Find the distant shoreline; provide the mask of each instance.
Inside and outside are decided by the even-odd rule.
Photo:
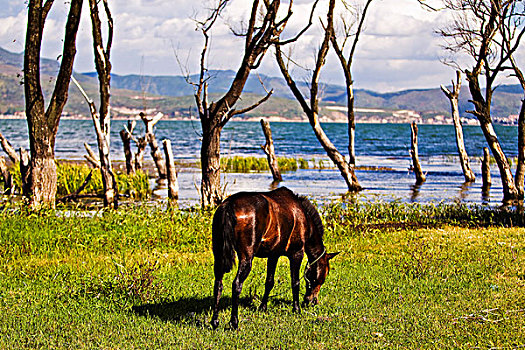
[[[268,117],[259,117],[237,118],[231,120],[238,122],[260,122],[261,118],[271,122],[303,123],[309,122],[306,118],[300,119],[294,119],[270,116]],[[404,120],[397,122],[390,120],[359,120],[359,117],[356,121],[357,124],[409,124],[411,121]],[[171,117],[172,118],[166,117],[160,120],[167,121],[201,121],[197,118]],[[420,125],[453,125],[452,122],[445,121],[441,122],[427,122],[419,120],[420,121],[415,121]],[[0,120],[25,120],[25,117],[16,115],[0,115]],[[62,116],[61,120],[91,120],[91,117],[83,116]],[[140,117],[122,116],[114,116],[111,120],[140,120]],[[326,120],[325,118],[321,118],[321,123],[334,123],[343,124],[347,121],[338,119],[336,120]],[[478,121],[473,119],[468,123],[464,123],[464,125],[479,125]],[[512,124],[495,123],[497,125],[516,126]]]

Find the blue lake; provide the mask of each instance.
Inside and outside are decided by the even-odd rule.
[[[499,204],[502,197],[501,184],[497,167],[492,168],[493,184],[489,196],[483,197],[481,191],[481,167],[479,160],[486,143],[479,126],[464,126],[465,144],[478,180],[468,186],[463,183],[463,177],[457,157],[454,130],[452,125],[419,125],[419,151],[423,168],[427,173],[427,181],[420,187],[414,188],[415,176],[409,170],[410,126],[406,124],[357,124],[356,131],[357,166],[387,167],[391,170],[375,170],[357,171],[358,180],[365,189],[358,197],[368,200],[435,202],[439,201]],[[273,122],[271,126],[277,155],[281,156],[323,159],[328,159],[308,123],[283,123]],[[323,200],[335,199],[346,191],[345,183],[337,170],[327,169],[322,170],[310,169],[283,174],[284,180],[281,184],[301,193]],[[200,152],[200,121],[159,121],[155,130],[158,141],[168,137],[171,141],[175,157],[182,160],[198,160]],[[226,125],[222,134],[221,152],[223,156],[248,155],[264,157],[260,145],[265,142],[260,124],[256,122],[232,122]],[[84,141],[96,149],[96,139],[91,120],[62,120],[56,142],[56,157],[60,159],[84,159]],[[242,190],[268,190],[272,181],[270,172],[244,174],[226,173],[223,180],[229,194]],[[195,169],[180,169],[179,178],[181,202],[191,204],[198,202],[198,193],[196,186],[200,181],[200,173]],[[0,131],[14,146],[28,148],[26,120],[0,120]],[[517,126],[496,126],[496,131],[503,148],[508,157],[515,157],[517,153]],[[343,154],[347,153],[347,124],[327,123],[322,125],[332,141]],[[124,160],[122,145],[119,134],[126,122],[121,120],[112,122],[112,159]],[[162,197],[166,197],[166,190],[160,186],[155,193]],[[139,122],[135,135],[142,135],[143,129]]]

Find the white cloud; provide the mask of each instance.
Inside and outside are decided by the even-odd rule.
[[[443,40],[434,33],[448,18],[447,14],[442,12],[435,13],[424,10],[415,0],[375,0],[370,7],[364,34],[359,43],[355,59],[354,72],[356,86],[369,89],[390,90],[401,88],[432,87],[449,81],[454,71],[438,61],[445,54],[440,45]],[[195,23],[191,18],[204,18],[214,1],[210,0],[111,0],[110,4],[115,22],[115,33],[112,58],[114,72],[121,74],[181,74],[173,52],[173,46],[192,72],[196,71],[203,41],[202,34],[195,30]],[[233,0],[221,20],[213,31],[209,59],[210,69],[236,69],[240,62],[244,42],[231,33],[229,26],[239,28],[249,15],[252,2],[244,0]],[[18,52],[23,51],[27,7],[22,1],[8,0],[8,7],[0,12],[0,46]],[[55,58],[60,54],[67,8],[63,2],[56,2],[46,24],[43,57]],[[322,1],[315,17],[316,28],[309,30],[293,48],[293,56],[302,66],[311,67],[320,42],[319,19],[326,16]],[[75,69],[79,71],[94,71],[91,44],[91,28],[86,5],[78,38],[78,52]],[[284,35],[291,36],[303,27],[310,13],[311,0],[294,1],[294,14]],[[341,69],[332,53],[325,67],[323,78],[334,83],[343,83]],[[268,51],[260,70],[263,74],[279,75],[272,53]],[[281,9],[286,10],[288,3],[282,3]],[[295,70],[304,76],[300,69]]]
[[[11,51],[19,52],[23,51],[24,43],[25,29],[27,20],[25,11],[21,11],[14,16],[7,16],[0,19],[0,46]]]

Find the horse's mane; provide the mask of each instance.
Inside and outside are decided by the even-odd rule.
[[[320,236],[322,238],[324,234],[324,229],[321,217],[320,216],[317,209],[306,197],[302,196],[297,196],[299,202],[303,208],[305,213],[308,218],[312,220],[313,226]]]

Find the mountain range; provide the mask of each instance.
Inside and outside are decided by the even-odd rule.
[[[197,81],[197,75],[187,77],[176,76],[121,75],[112,74],[112,105],[115,111],[130,110],[130,114],[138,109],[155,110],[174,116],[186,115],[194,108],[193,87],[188,81]],[[355,89],[355,103],[358,108],[384,109],[388,111],[403,110],[415,111],[423,116],[450,115],[450,104],[438,86],[440,82],[436,82],[436,89],[415,89],[386,93],[382,93],[361,89]],[[261,74],[252,74],[246,84],[241,105],[252,103],[265,94],[265,89],[274,91],[271,99],[250,114],[254,116],[265,115],[278,115],[284,118],[296,118],[303,114],[282,78],[266,76]],[[24,97],[22,79],[23,53],[13,53],[0,47],[0,114],[9,114],[24,110]],[[519,85],[502,85],[496,89],[493,99],[492,111],[494,116],[503,117],[518,114],[523,93]],[[227,90],[236,72],[229,70],[209,71],[209,89],[210,99],[216,98]],[[346,106],[346,92],[344,86],[333,84],[323,84],[319,87],[322,92],[322,106]],[[41,58],[41,78],[44,94],[50,94],[59,65],[57,60]],[[88,115],[89,111],[85,102],[75,86],[71,83],[69,99],[65,109],[66,113]],[[73,73],[90,96],[98,96],[98,84],[95,73]],[[470,97],[467,89],[463,87],[460,97],[460,113],[465,116],[469,116],[465,111],[473,108],[468,101]],[[308,88],[306,83],[300,83],[300,88],[306,92]],[[323,113],[329,113],[329,109],[324,109]]]

